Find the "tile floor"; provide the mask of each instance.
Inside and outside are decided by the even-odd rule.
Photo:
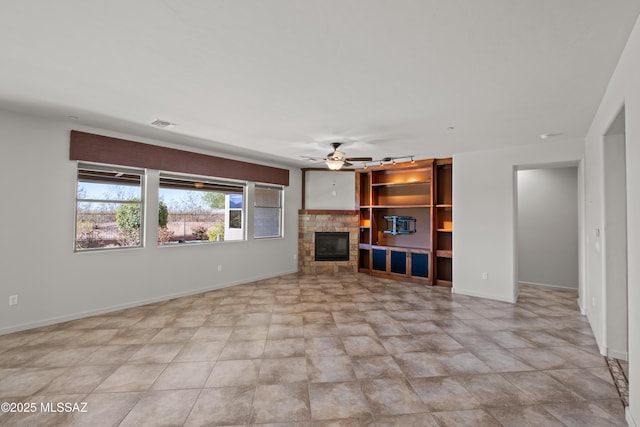
[[[613,358],[607,358],[606,361],[619,395],[625,407],[629,406],[629,399],[628,362]]]
[[[0,425],[49,426],[57,425],[100,426],[238,426],[242,425],[309,426],[594,426],[625,425],[623,408],[604,359],[599,355],[587,320],[578,312],[575,294],[523,287],[517,305],[450,294],[449,289],[434,288],[356,274],[336,277],[290,275],[0,337],[0,402],[34,403],[35,413],[0,413]],[[60,403],[86,403],[85,412],[46,411]]]

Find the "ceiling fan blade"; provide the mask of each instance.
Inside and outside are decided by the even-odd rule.
[[[343,164],[344,168],[345,167],[353,166],[353,164],[347,161],[346,160]]]
[[[347,157],[349,158],[345,158],[345,160],[350,161],[367,162],[372,161],[372,157]]]

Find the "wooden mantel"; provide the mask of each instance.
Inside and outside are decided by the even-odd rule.
[[[359,211],[355,210],[316,210],[300,209],[298,214],[307,215],[357,215]]]

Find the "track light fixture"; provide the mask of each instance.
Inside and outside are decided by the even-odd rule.
[[[386,157],[379,160],[372,160],[370,163],[374,162],[379,163],[380,166],[384,166],[386,164],[397,165],[398,161],[405,160],[410,160],[410,164],[415,164],[416,160],[414,159],[414,155],[409,155],[405,156],[402,156]],[[366,162],[363,168],[366,169],[368,165]]]

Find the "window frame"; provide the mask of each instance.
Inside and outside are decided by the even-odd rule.
[[[74,224],[73,253],[85,253],[115,250],[138,249],[145,247],[145,216],[146,202],[145,195],[146,169],[128,167],[108,164],[77,161],[75,177],[75,189]],[[79,207],[81,203],[94,203],[126,205],[124,204],[138,205],[140,216],[139,239],[139,244],[130,246],[115,246],[99,247],[79,248],[78,230],[79,222]],[[121,175],[135,175],[139,176],[139,200],[135,201],[131,200],[127,200],[96,198],[81,199],[78,196],[80,182],[91,182],[82,180],[80,176],[83,170],[88,172],[109,173],[115,173],[114,179]],[[96,182],[102,182],[105,184],[111,184],[107,178],[103,181],[96,179]]]
[[[284,199],[285,195],[284,186],[278,185],[260,183],[256,183],[254,187],[253,219],[253,238],[257,240],[284,238]],[[256,213],[260,209],[278,209],[278,235],[260,236],[256,236]],[[279,194],[278,200],[279,204],[278,206],[266,206],[258,205],[256,201],[256,193],[258,189],[265,189],[278,190]]]

